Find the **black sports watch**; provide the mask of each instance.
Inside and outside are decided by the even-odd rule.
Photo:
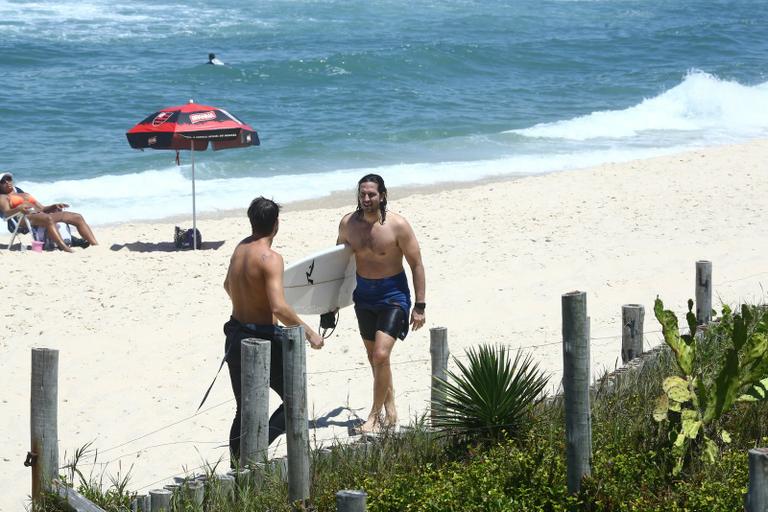
[[[426,307],[426,303],[424,302],[415,302],[414,305],[414,310],[419,310],[424,311]]]

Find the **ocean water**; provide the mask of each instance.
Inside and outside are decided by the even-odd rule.
[[[94,224],[192,214],[190,152],[181,152],[181,166],[176,166],[174,152],[130,150],[124,132],[152,112],[190,100],[227,109],[258,130],[261,147],[195,153],[195,167],[198,213],[244,207],[258,194],[284,202],[319,197],[336,190],[353,190],[358,178],[369,171],[382,174],[390,186],[476,180],[484,177],[537,174],[768,136],[768,3],[764,0],[477,0],[266,0],[259,2],[136,0],[122,3],[104,0],[38,1],[0,0],[0,171],[13,171],[19,184],[45,202],[69,202]],[[207,53],[214,51],[226,66],[206,66]]]

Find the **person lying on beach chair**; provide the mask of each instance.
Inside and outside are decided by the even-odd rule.
[[[82,216],[77,213],[64,211],[69,205],[62,203],[44,206],[31,195],[22,191],[14,186],[12,173],[5,173],[0,176],[0,215],[7,219],[21,212],[33,227],[41,227],[45,229],[47,235],[59,249],[68,252],[72,252],[71,248],[64,242],[57,228],[56,224],[61,222],[75,227],[85,241],[81,246],[98,245],[90,227]],[[16,221],[21,222],[22,218]]]

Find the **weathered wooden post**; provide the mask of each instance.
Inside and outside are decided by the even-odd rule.
[[[706,325],[711,321],[712,301],[712,263],[709,261],[701,260],[696,262],[696,284],[695,289],[696,313],[697,325]]]
[[[67,486],[61,485],[58,480],[54,480],[52,486],[56,492],[68,505],[68,509],[74,510],[76,512],[106,512],[102,508],[96,505],[85,497],[72,488]]]
[[[439,403],[440,393],[437,383],[435,379],[445,380],[447,368],[449,353],[446,327],[435,327],[430,329],[430,343],[431,365],[431,419],[433,427],[436,420],[436,416],[443,412]]]
[[[622,306],[622,348],[621,352],[623,365],[641,354],[643,350],[644,314],[644,306],[637,304],[627,304]]]
[[[155,489],[149,491],[150,496],[151,512],[170,512],[171,508],[171,503],[172,491],[165,489]]]
[[[218,475],[218,480],[221,496],[227,499],[230,499],[234,497],[235,487],[235,477],[230,475],[226,475]]]
[[[365,512],[366,508],[366,501],[367,493],[361,490],[341,490],[336,493],[337,512]]]
[[[132,512],[150,512],[150,495],[138,494],[134,500],[131,507]]]
[[[286,338],[283,350],[284,390],[284,403],[286,418],[286,429],[288,464],[288,496],[291,503],[308,500],[310,496],[309,480],[310,458],[308,424],[307,400],[306,359],[305,334],[303,327],[299,326],[285,328]]]
[[[32,497],[33,505],[38,504],[42,493],[52,490],[52,482],[58,477],[59,464],[58,453],[57,408],[58,362],[58,350],[43,348],[33,348],[31,354],[31,409],[30,413],[31,447],[25,464],[32,467]]]
[[[749,482],[748,493],[746,497],[746,512],[764,512],[768,511],[768,448],[756,448],[749,450]]]
[[[193,503],[198,506],[202,506],[204,500],[205,492],[205,483],[201,481],[195,481],[187,482],[184,488],[184,492],[187,499]]]
[[[562,309],[563,355],[564,359],[563,380],[565,407],[567,471],[567,484],[569,493],[579,492],[582,478],[591,474],[591,465],[592,449],[589,389],[590,381],[590,354],[589,325],[585,292],[574,291],[562,295]]]
[[[243,339],[241,346],[241,433],[240,446],[240,466],[244,467],[265,460],[267,456],[269,428],[269,398],[271,342],[267,340],[255,338]]]

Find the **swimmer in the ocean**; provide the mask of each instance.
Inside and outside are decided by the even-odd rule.
[[[213,65],[224,65],[224,63],[216,57],[214,53],[209,53],[208,57],[209,59],[208,64]]]

